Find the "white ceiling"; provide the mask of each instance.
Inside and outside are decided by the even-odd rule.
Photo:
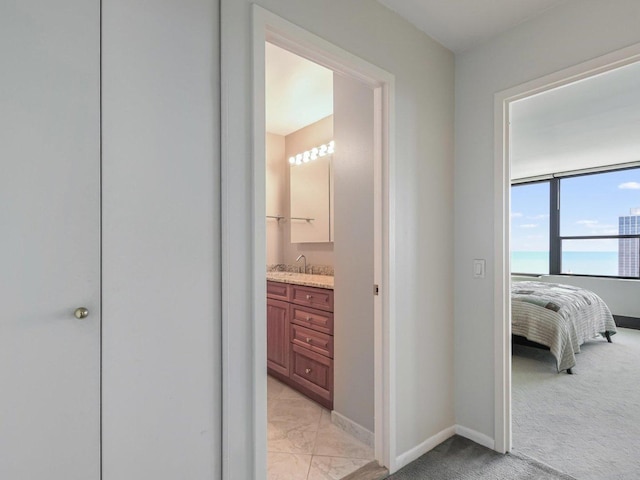
[[[513,179],[622,163],[640,161],[640,62],[633,65],[516,102],[511,109],[511,158]],[[455,52],[460,52],[565,1],[563,0],[379,0]],[[287,135],[333,113],[333,72],[271,44],[266,44],[266,115],[267,131],[281,135]]]
[[[460,53],[501,33],[539,14],[548,9],[556,6],[566,0],[377,0],[381,3],[396,12],[443,45],[456,53]]]
[[[283,135],[287,135],[321,119],[333,114],[333,72],[328,69],[271,44],[266,43],[266,128],[267,132]]]
[[[511,106],[511,156],[512,178],[516,179],[623,163],[640,161],[640,62],[516,102]]]

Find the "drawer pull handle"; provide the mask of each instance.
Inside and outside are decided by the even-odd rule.
[[[306,320],[307,322],[311,322],[312,320],[312,318],[311,317],[307,317]]]
[[[306,297],[307,300],[311,300],[312,299],[312,295],[307,294]]]
[[[312,339],[308,337],[306,337],[306,342],[308,343],[312,343]]]
[[[306,374],[310,374],[312,371],[312,369],[310,368],[306,368],[305,371]]]

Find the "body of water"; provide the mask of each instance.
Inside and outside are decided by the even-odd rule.
[[[599,251],[593,252],[570,251],[562,253],[562,273],[584,274],[591,275],[599,275],[618,276],[618,252],[605,252]],[[514,251],[511,255],[511,271],[517,273],[524,273],[545,274],[549,274],[549,256],[548,252],[536,252]]]

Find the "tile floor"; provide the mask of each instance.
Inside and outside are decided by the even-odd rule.
[[[374,458],[373,449],[348,434],[331,423],[330,411],[268,375],[268,480],[338,480],[367,464]]]

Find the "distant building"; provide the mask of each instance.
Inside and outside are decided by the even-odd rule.
[[[618,275],[625,277],[638,277],[640,274],[640,260],[639,253],[640,239],[619,239],[618,264]],[[619,216],[619,235],[640,234],[640,208],[632,208],[629,216]]]

